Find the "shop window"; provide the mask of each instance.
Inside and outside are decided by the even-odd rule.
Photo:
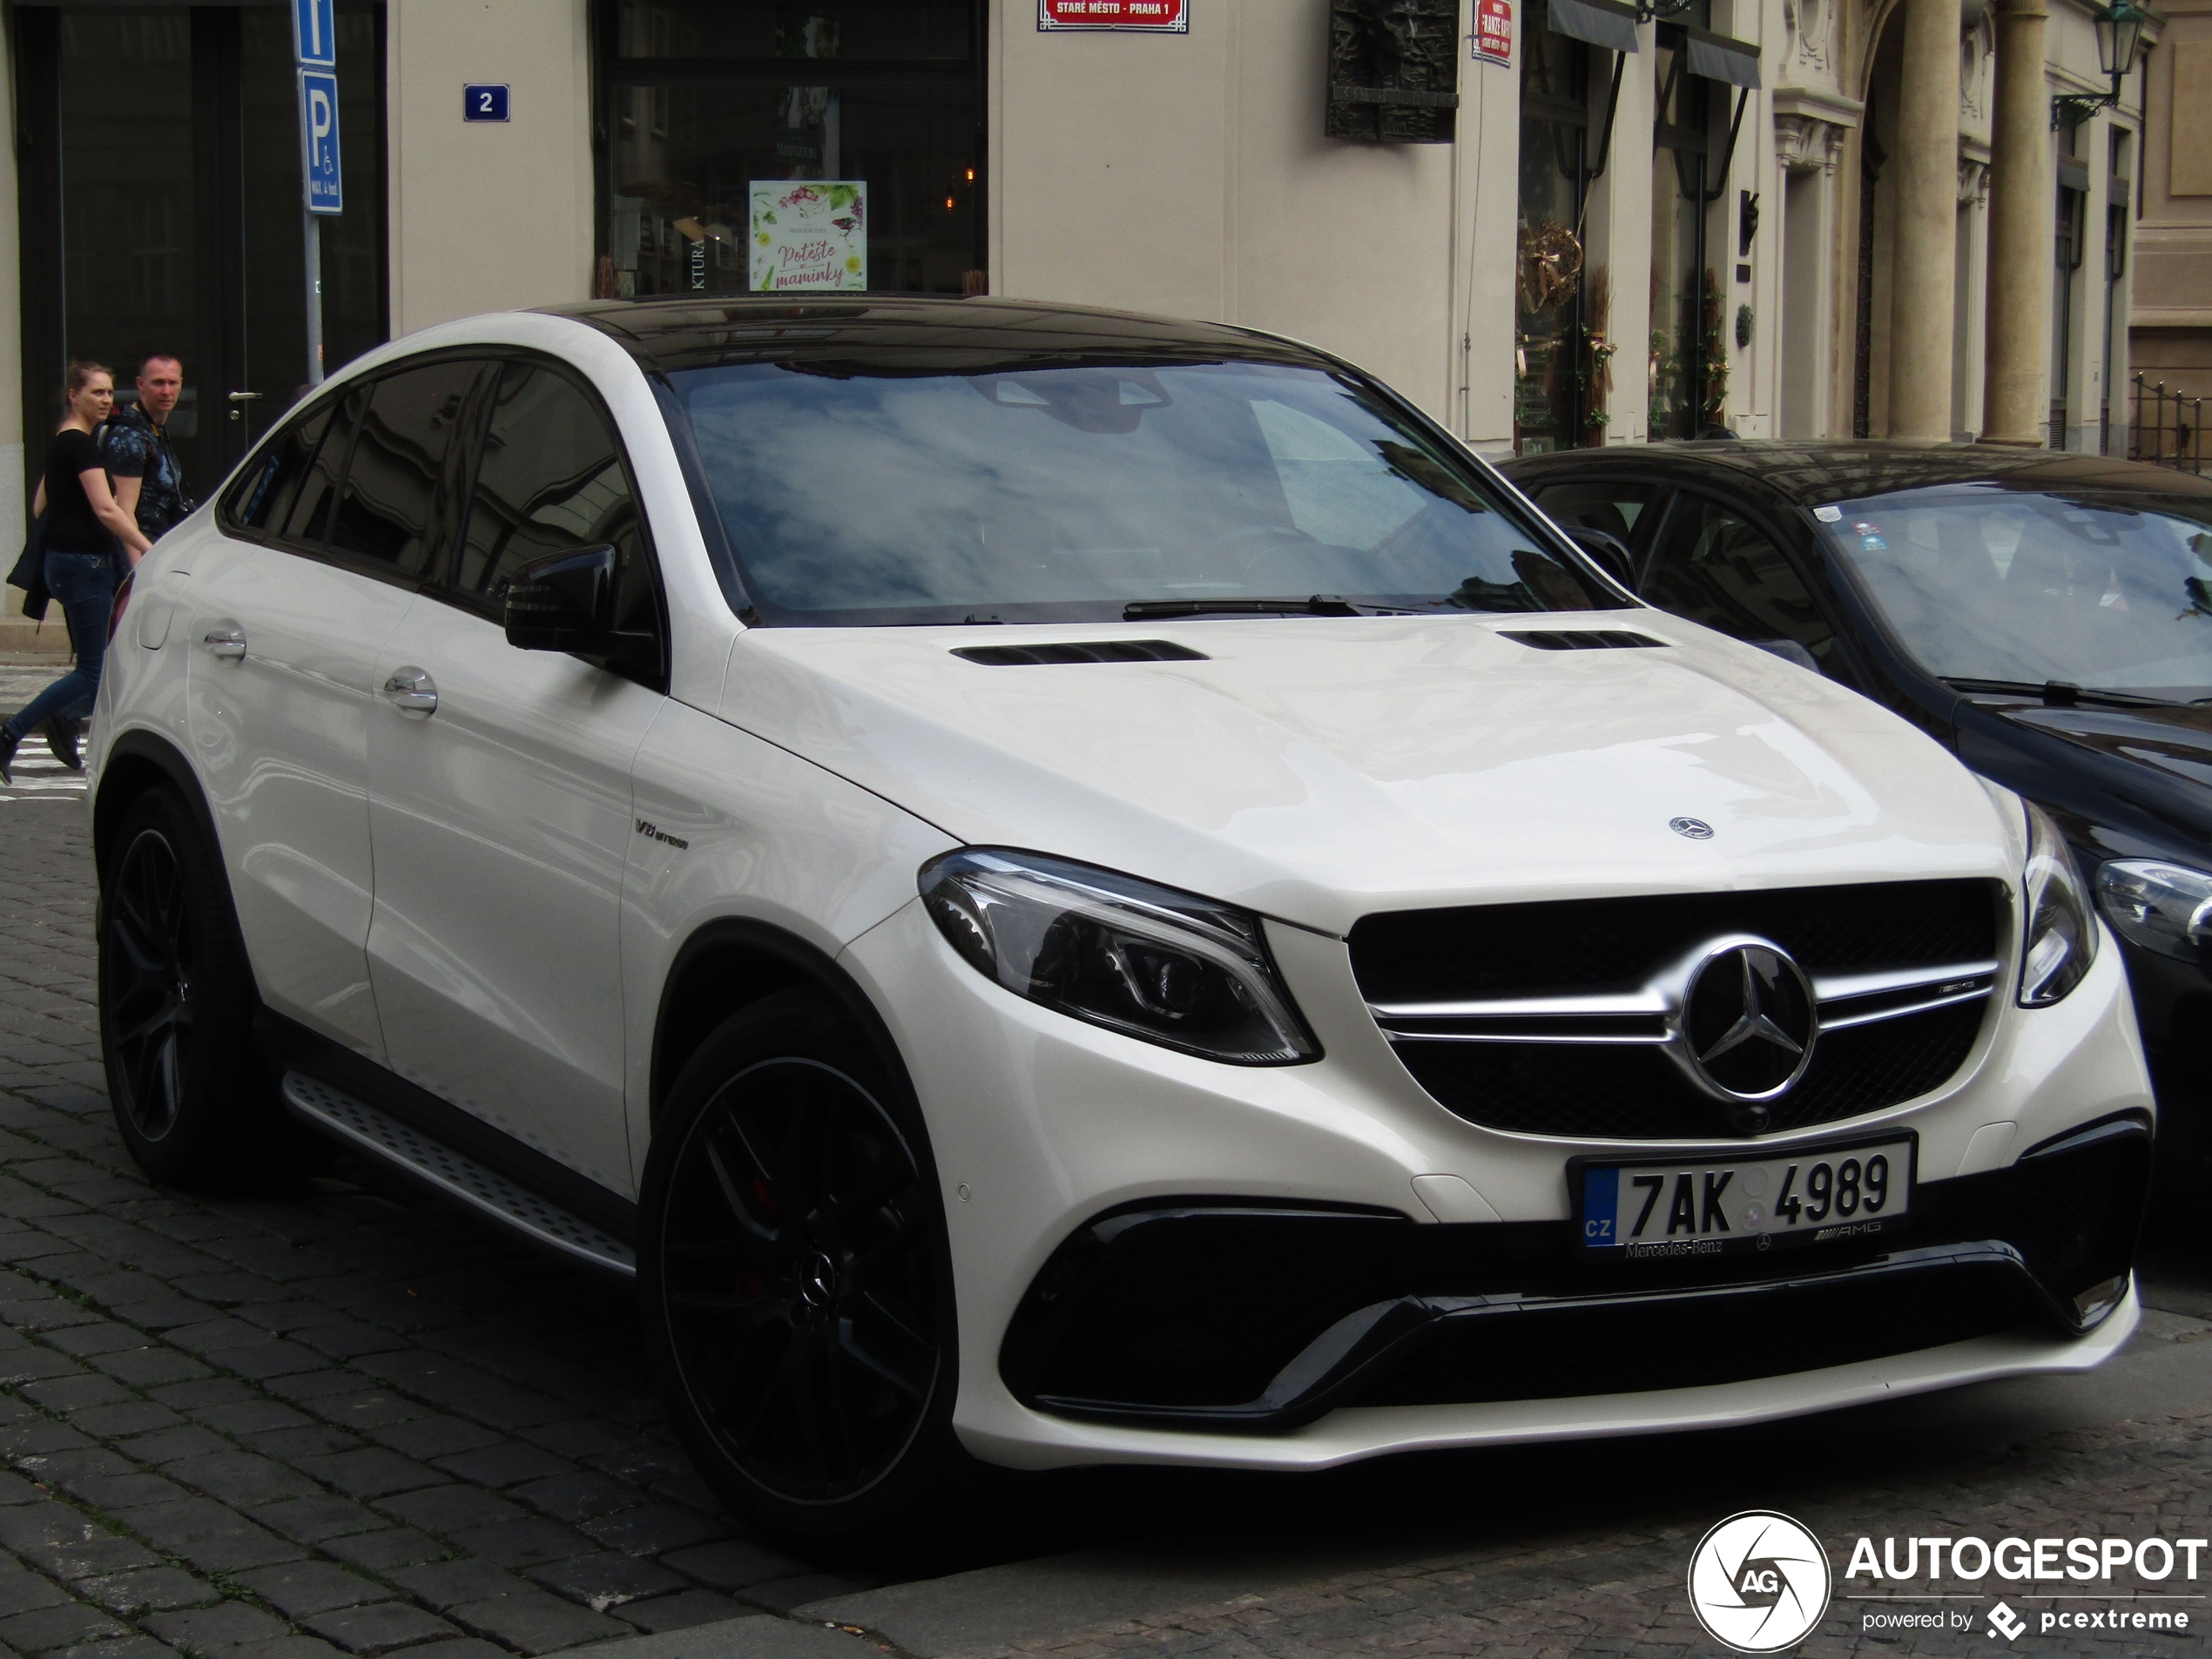
[[[1588,434],[1601,437],[1604,402],[1602,387],[1595,386],[1587,346],[1602,334],[1603,321],[1588,314],[1591,285],[1583,268],[1584,211],[1589,178],[1588,51],[1583,43],[1542,28],[1527,32],[1522,47],[1517,239],[1515,440],[1519,453],[1534,454],[1582,445]]]
[[[599,40],[607,111],[601,145],[602,255],[597,288],[604,298],[792,289],[963,293],[984,286],[981,0],[819,0],[813,5],[758,0],[609,0],[602,6]],[[815,258],[822,243],[833,244],[833,258]],[[822,184],[819,192],[770,187]]]

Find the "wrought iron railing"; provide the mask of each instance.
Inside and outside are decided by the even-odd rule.
[[[2163,381],[2149,387],[2143,373],[2134,375],[2134,392],[2128,457],[2203,475],[2206,462],[2203,428],[2204,398],[2168,392]]]

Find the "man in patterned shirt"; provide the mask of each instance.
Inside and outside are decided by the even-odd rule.
[[[165,427],[181,396],[184,378],[180,360],[168,354],[152,354],[142,361],[137,378],[136,403],[118,408],[101,429],[100,440],[118,503],[133,515],[149,540],[156,540],[192,512],[194,504],[186,490],[182,467],[165,435]]]

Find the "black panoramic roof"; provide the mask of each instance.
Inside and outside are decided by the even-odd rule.
[[[817,363],[851,361],[860,368],[894,373],[981,373],[1005,368],[1011,360],[1036,365],[1116,358],[1164,361],[1260,361],[1316,367],[1336,367],[1324,354],[1238,327],[1075,306],[998,299],[856,295],[848,299],[732,296],[596,301],[543,308],[598,328],[623,344],[650,371],[671,372],[736,362],[801,360]]]
[[[1903,441],[1683,441],[1557,452],[1501,462],[1501,469],[1525,488],[1584,473],[1751,482],[1800,508],[1905,490],[1951,485],[1985,484],[2002,489],[2091,490],[2212,496],[2212,482],[2184,472],[2112,458],[1994,444],[1913,442]]]

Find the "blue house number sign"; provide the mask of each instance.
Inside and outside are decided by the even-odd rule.
[[[507,122],[509,118],[509,86],[505,84],[468,84],[464,89],[464,120],[471,122]]]

